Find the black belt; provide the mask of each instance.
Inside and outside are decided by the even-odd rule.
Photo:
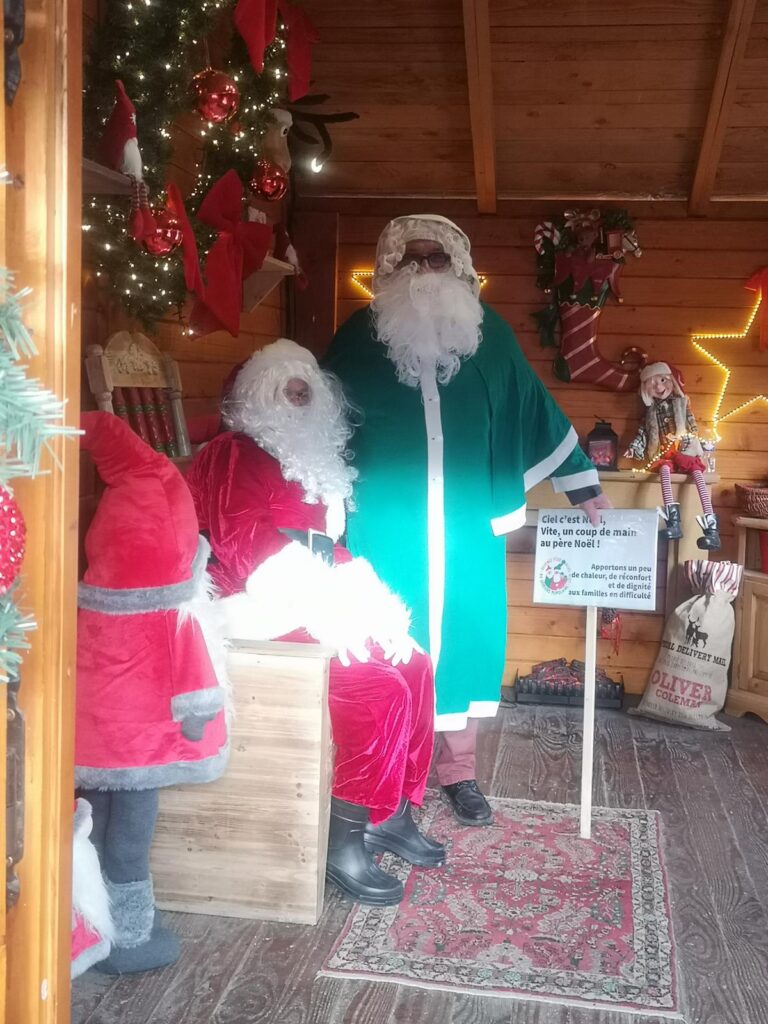
[[[312,553],[320,555],[329,565],[334,565],[334,544],[332,539],[327,535],[318,531],[311,531],[288,528],[278,528],[280,533],[292,540],[297,542],[308,548]]]

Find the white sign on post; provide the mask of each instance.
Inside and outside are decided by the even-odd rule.
[[[655,606],[656,566],[658,515],[655,510],[601,510],[602,526],[593,527],[582,510],[555,509],[539,511],[534,582],[534,602],[560,605],[606,607],[653,611]]]
[[[534,577],[534,603],[586,607],[586,631],[580,833],[583,838],[590,838],[591,832],[597,617],[597,607],[653,611],[655,604],[658,515],[655,510],[601,510],[601,525],[595,528],[582,510],[551,509],[539,511]]]

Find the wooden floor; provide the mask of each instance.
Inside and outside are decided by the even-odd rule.
[[[768,1020],[768,726],[754,719],[731,720],[732,733],[695,732],[630,717],[620,712],[600,711],[596,733],[596,805],[656,808],[662,813],[680,973],[682,1009],[687,1024],[765,1024]],[[657,1024],[660,1018],[419,990],[392,985],[314,978],[350,907],[330,895],[321,924],[313,928],[188,915],[168,915],[169,922],[181,934],[184,952],[177,966],[143,976],[110,979],[91,970],[74,983],[73,1024],[411,1024]],[[505,707],[495,720],[484,723],[478,779],[493,795],[559,802],[578,802],[581,738],[580,711]]]

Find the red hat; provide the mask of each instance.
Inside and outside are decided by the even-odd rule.
[[[658,362],[650,363],[643,367],[640,373],[641,389],[641,394],[646,405],[651,405],[652,400],[648,394],[644,385],[651,377],[662,375],[672,377],[673,387],[673,392],[676,396],[681,397],[685,395],[685,384],[683,376],[680,370],[676,367],[666,362]]]
[[[125,143],[129,140],[137,137],[135,107],[126,92],[122,81],[116,80],[116,97],[115,104],[105,127],[99,146],[99,152],[102,162],[114,170],[121,170]]]
[[[81,413],[81,447],[89,452],[106,487],[85,538],[85,549],[88,565],[83,582],[96,587],[117,590],[168,586],[191,579],[193,562],[198,548],[199,529],[192,496],[178,469],[164,454],[156,452],[116,416],[105,412]]]

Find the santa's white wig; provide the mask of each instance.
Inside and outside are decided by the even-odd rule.
[[[442,216],[433,214],[420,214],[394,218],[383,230],[377,243],[376,262],[373,278],[373,293],[377,293],[399,266],[403,258],[408,241],[427,240],[437,242],[451,258],[451,272],[459,279],[468,284],[474,296],[479,296],[480,283],[472,262],[470,239],[455,223]]]
[[[307,502],[329,504],[340,497],[350,508],[353,482],[358,473],[348,463],[347,443],[354,429],[350,419],[350,407],[336,378],[320,368],[313,354],[289,339],[282,338],[256,352],[238,369],[222,402],[222,419],[229,429],[248,435],[280,462],[285,478],[302,484]],[[292,378],[306,382],[310,390],[310,403],[305,406],[295,407],[285,394],[286,385]]]

